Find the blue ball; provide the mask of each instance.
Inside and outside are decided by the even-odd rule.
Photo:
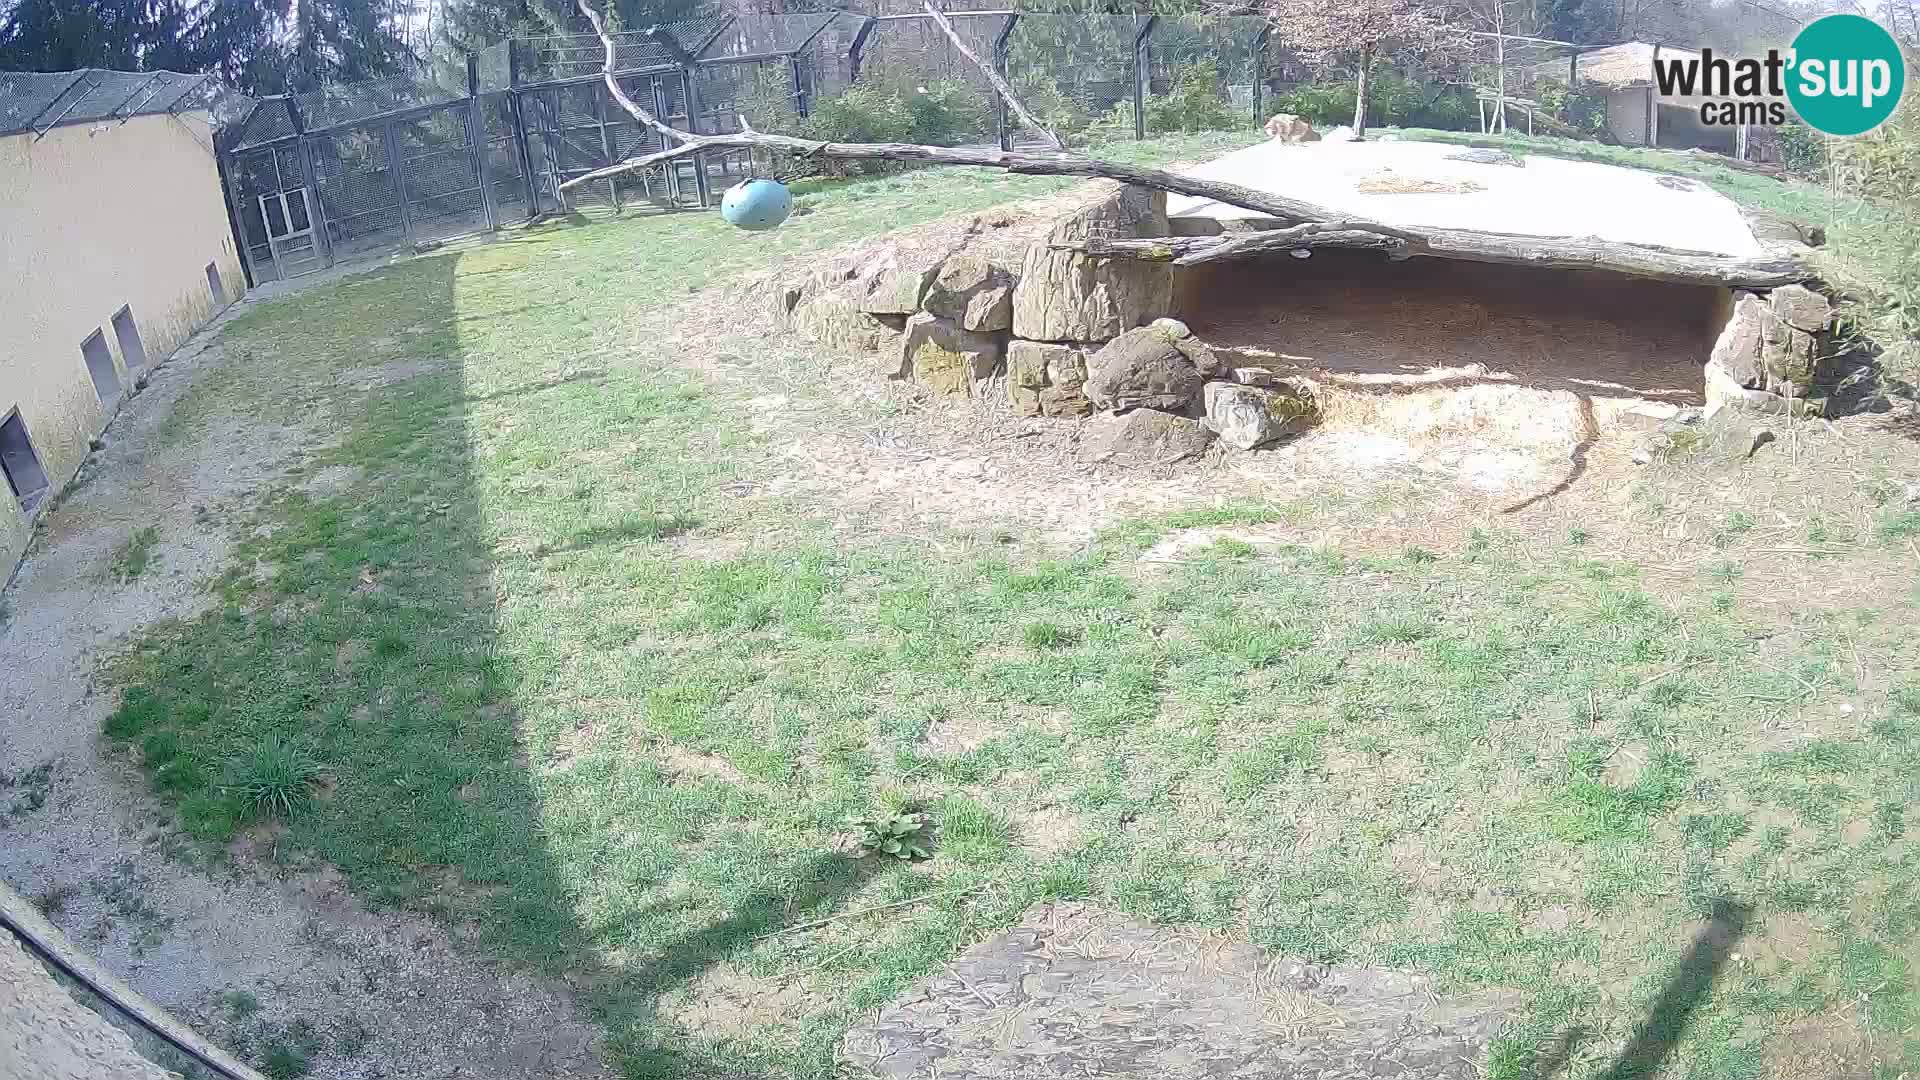
[[[722,216],[728,223],[747,230],[757,231],[775,228],[788,217],[792,208],[792,197],[788,188],[778,182],[762,179],[750,179],[737,184],[725,191],[721,205]]]

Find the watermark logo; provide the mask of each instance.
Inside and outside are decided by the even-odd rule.
[[[1872,131],[1893,114],[1905,87],[1905,62],[1899,46],[1890,33],[1874,21],[1858,15],[1840,14],[1821,17],[1802,29],[1788,51],[1769,50],[1763,58],[1726,59],[1704,49],[1699,56],[1659,57],[1655,63],[1655,83],[1661,96],[1701,96],[1714,99],[1700,105],[1700,120],[1705,125],[1778,125],[1785,122],[1788,102],[1806,125],[1829,135],[1850,136]]]
[[[1847,136],[1869,132],[1891,117],[1904,90],[1905,66],[1900,46],[1886,29],[1869,19],[1852,13],[1823,16],[1803,28],[1794,41],[1791,64],[1793,73],[1787,84],[1788,97],[1804,122],[1813,128],[1830,135]]]

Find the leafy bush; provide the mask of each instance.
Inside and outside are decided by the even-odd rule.
[[[1570,89],[1566,83],[1552,79],[1542,79],[1536,88],[1534,96],[1547,112],[1560,119],[1584,135],[1602,141],[1613,142],[1607,124],[1607,96],[1605,92],[1583,84]]]
[[[1227,129],[1235,126],[1238,119],[1227,101],[1221,97],[1219,75],[1213,64],[1202,63],[1186,68],[1168,93],[1153,95],[1145,101],[1146,128],[1151,133],[1193,133]]]
[[[1825,137],[1798,121],[1790,121],[1773,129],[1782,153],[1782,163],[1789,171],[1802,176],[1817,176],[1825,170],[1827,163]]]
[[[1471,92],[1464,87],[1430,84],[1410,79],[1394,71],[1379,72],[1370,79],[1367,116],[1369,126],[1423,127],[1444,130],[1478,130],[1477,110]],[[1356,87],[1351,80],[1304,83],[1275,98],[1269,112],[1302,115],[1320,128],[1353,122]]]
[[[908,142],[947,146],[982,141],[992,129],[993,115],[980,91],[965,82],[945,81],[918,84],[902,73],[878,71],[840,94],[816,103],[811,115],[803,121],[792,118],[789,105],[784,129],[777,101],[760,104],[769,117],[765,131],[788,130],[810,139],[840,142]],[[825,166],[845,173],[881,172],[902,167],[895,162],[829,164]],[[758,128],[762,122],[754,112],[747,112]]]
[[[1879,349],[1882,369],[1900,381],[1920,382],[1920,110],[1902,109],[1873,133],[1854,138],[1826,142],[1829,182],[1856,201],[1845,213],[1850,220],[1834,224],[1851,238],[1839,256],[1865,270],[1868,276],[1846,313],[1856,332]]]

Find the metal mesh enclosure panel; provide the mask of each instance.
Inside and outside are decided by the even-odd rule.
[[[230,145],[235,148],[251,147],[297,134],[285,100],[280,98],[269,98],[261,101],[244,123],[232,136]]]
[[[30,130],[30,125],[47,115],[54,102],[65,98],[68,91],[85,78],[86,71],[51,73],[0,73],[0,132]]]
[[[511,81],[510,41],[502,41],[475,54],[475,67],[479,93],[486,94],[508,89]]]
[[[1142,20],[1133,16],[1086,16],[1024,15],[1019,18],[1009,42],[1009,78],[1030,109],[1057,128],[1075,130],[1108,117],[1124,102],[1130,125],[1134,70],[1133,44]]]
[[[60,124],[208,109],[215,130],[233,124],[253,103],[212,76],[164,71],[134,73],[87,69],[77,71],[48,73],[0,72],[0,135],[28,130],[43,131]]]
[[[830,22],[800,53],[809,73],[809,93],[817,100],[836,94],[852,85],[851,46],[864,20],[859,15],[847,14]]]
[[[734,19],[703,49],[695,55],[702,60],[725,57],[759,56],[773,54],[787,54],[798,50],[837,17],[833,12],[807,14],[746,16]]]
[[[554,35],[517,39],[512,44],[521,47],[521,84],[575,78],[600,74],[604,61],[604,46],[597,36],[589,33]],[[613,34],[616,46],[615,71],[634,72],[673,66],[679,62],[671,46],[646,30],[634,30]],[[711,18],[669,24],[660,30],[688,54],[697,54],[731,19]]]
[[[480,180],[469,139],[468,108],[462,105],[436,111],[420,118],[392,122],[401,155],[408,215],[416,231],[443,232],[433,227],[453,218],[468,219],[479,216],[479,220],[452,222],[457,231],[462,224],[469,228],[484,226],[484,203]]]
[[[526,179],[523,175],[521,159],[514,141],[510,101],[505,93],[482,95],[480,102],[480,137],[483,141],[488,169],[488,176],[500,222],[507,222],[526,217],[530,211]]]
[[[963,57],[937,25],[925,18],[879,20],[864,45],[861,79],[903,79],[911,87],[933,82],[957,82],[966,84],[986,102],[994,101],[994,90],[978,69]],[[1004,30],[1010,17],[1003,15],[970,16],[956,11],[949,16],[958,35],[981,60],[991,62],[994,42]]]
[[[694,72],[699,108],[698,131],[707,134],[740,132],[739,116],[743,111],[751,115],[762,115],[765,109],[776,107],[796,116],[800,110],[799,86],[795,82],[792,63],[785,58],[757,63],[730,63],[697,67]]]
[[[1213,68],[1221,96],[1251,118],[1254,105],[1254,87],[1261,77],[1264,21],[1256,18],[1227,18],[1192,15],[1160,18],[1149,37],[1149,90],[1154,93],[1165,93],[1172,89],[1184,72],[1203,64]]]
[[[397,240],[404,234],[405,223],[399,193],[398,174],[388,156],[384,124],[335,131],[313,139],[311,149],[320,200],[336,252]]]
[[[449,87],[426,75],[410,74],[352,84],[333,84],[298,96],[297,101],[307,128],[312,130],[354,122],[402,110],[445,103],[465,96],[464,71],[459,76],[462,85]]]

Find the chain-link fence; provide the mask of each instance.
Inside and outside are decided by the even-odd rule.
[[[603,84],[604,45],[596,35],[578,34],[513,39],[476,54],[464,65],[257,101],[222,125],[220,145],[229,194],[255,280],[298,275],[368,248],[426,243],[584,206],[677,208],[710,205],[714,190],[756,169],[746,151],[717,151],[561,190],[587,173],[664,149],[662,137],[620,109]],[[826,10],[817,13],[713,18],[614,33],[616,78],[625,93],[673,128],[706,134],[738,131],[743,115],[760,128],[852,141],[887,138],[952,144],[1016,144],[1020,134],[979,69],[923,14],[868,16]],[[1255,124],[1281,73],[1262,20],[1250,18],[1022,15],[1002,12],[952,12],[956,32],[971,52],[1000,71],[1044,122],[1062,132],[1142,135],[1187,121],[1162,117],[1174,95],[1189,113],[1198,97],[1208,126]],[[862,112],[876,102],[904,127],[861,134]],[[865,104],[846,95],[871,87]]]

